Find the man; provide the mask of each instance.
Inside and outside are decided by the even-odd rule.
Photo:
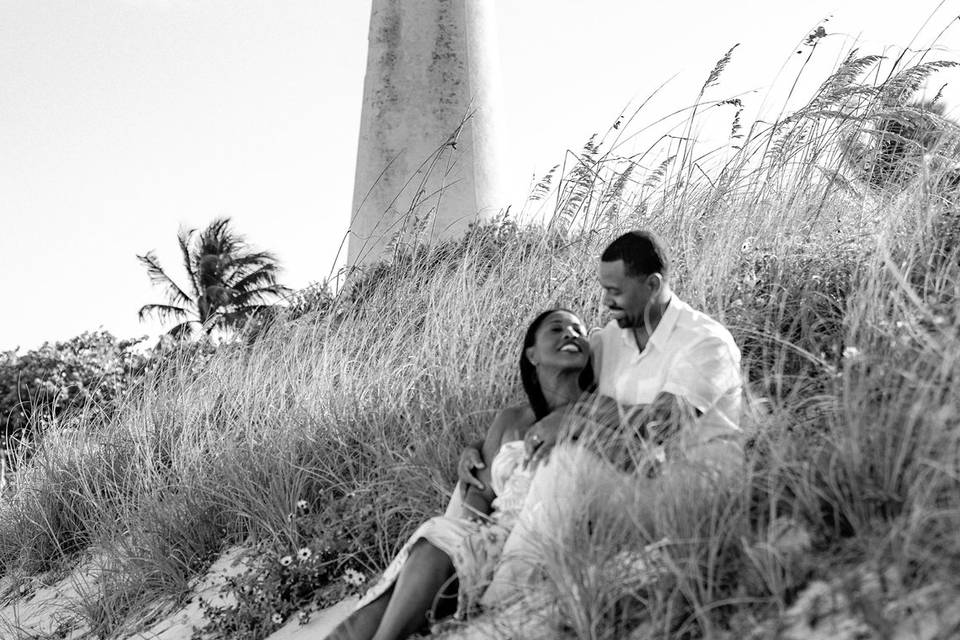
[[[662,243],[649,231],[631,231],[614,240],[601,255],[599,274],[604,303],[613,318],[606,326],[591,333],[590,340],[599,396],[614,400],[624,421],[645,432],[650,440],[669,445],[668,449],[688,462],[724,470],[733,470],[742,458],[739,423],[742,387],[739,350],[726,327],[681,301],[669,288],[670,262]],[[527,452],[534,463],[546,458],[563,427],[577,421],[564,414],[553,414],[527,432]],[[474,472],[484,464],[477,449],[469,446],[463,453],[458,470],[462,484],[483,487]]]

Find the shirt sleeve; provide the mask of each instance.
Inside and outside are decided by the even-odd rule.
[[[738,354],[735,348],[719,337],[712,336],[700,341],[678,356],[675,362],[669,367],[663,391],[684,398],[702,413],[706,413],[721,397],[742,385]]]

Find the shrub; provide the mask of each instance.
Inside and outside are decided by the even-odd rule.
[[[265,637],[295,616],[301,625],[308,622],[313,611],[330,605],[366,586],[366,576],[349,558],[356,551],[342,527],[336,526],[343,514],[337,513],[336,503],[328,503],[320,514],[312,514],[307,500],[299,499],[294,513],[287,514],[294,535],[299,541],[296,545],[285,547],[262,543],[255,546],[251,564],[240,574],[229,578],[221,594],[231,604],[223,605],[203,604],[207,621],[204,626],[195,630],[193,637],[197,640],[204,638],[235,638],[239,640],[256,640]],[[340,510],[347,504],[340,502]]]
[[[146,338],[119,340],[107,331],[100,330],[95,332],[87,332],[63,342],[45,343],[39,348],[20,355],[15,351],[5,352],[0,360],[0,418],[3,424],[3,445],[13,447],[16,442],[31,440],[31,425],[41,428],[84,406],[95,408],[106,420],[133,381],[142,373],[149,358],[135,348]]]

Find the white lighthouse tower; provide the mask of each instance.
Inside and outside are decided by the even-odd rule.
[[[505,205],[498,173],[500,168],[496,120],[499,80],[493,0],[373,0],[369,32],[369,44],[348,248],[348,262],[351,267],[383,259],[390,242],[430,241],[461,235],[469,224],[497,214]]]

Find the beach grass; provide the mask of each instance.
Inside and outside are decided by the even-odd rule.
[[[112,577],[85,595],[75,614],[103,637],[122,637],[150,603],[183,599],[194,577],[230,544],[260,544],[269,558],[307,548],[322,554],[335,581],[349,569],[372,579],[419,523],[442,510],[453,487],[461,447],[482,435],[499,407],[522,400],[516,366],[523,329],[539,311],[556,305],[575,309],[593,327],[604,322],[595,272],[598,254],[619,232],[650,227],[663,237],[675,257],[675,289],[683,299],[728,325],[741,349],[747,383],[744,472],[724,483],[651,494],[638,484],[630,509],[600,514],[559,543],[545,544],[546,573],[568,635],[580,638],[619,638],[640,627],[670,638],[710,636],[782,616],[809,579],[856,566],[896,567],[905,585],[958,575],[960,346],[958,235],[957,126],[910,103],[912,95],[937,66],[907,58],[884,79],[868,73],[879,60],[851,54],[805,104],[773,121],[733,127],[727,144],[704,160],[692,136],[700,116],[721,104],[740,116],[737,103],[708,98],[726,63],[711,72],[697,108],[679,113],[662,127],[688,135],[656,138],[644,153],[627,152],[631,123],[655,120],[641,110],[571,155],[566,166],[535,186],[528,222],[504,218],[477,226],[463,239],[435,246],[398,243],[395,263],[354,276],[329,302],[279,319],[254,342],[224,343],[214,350],[187,350],[151,370],[109,421],[77,417],[46,429],[0,504],[0,568],[6,574],[29,575],[61,569],[94,548]],[[888,158],[876,123],[895,115],[935,123],[938,143],[901,154],[902,171],[884,182],[877,162]],[[592,569],[623,551],[664,541],[657,583],[599,579]]]

